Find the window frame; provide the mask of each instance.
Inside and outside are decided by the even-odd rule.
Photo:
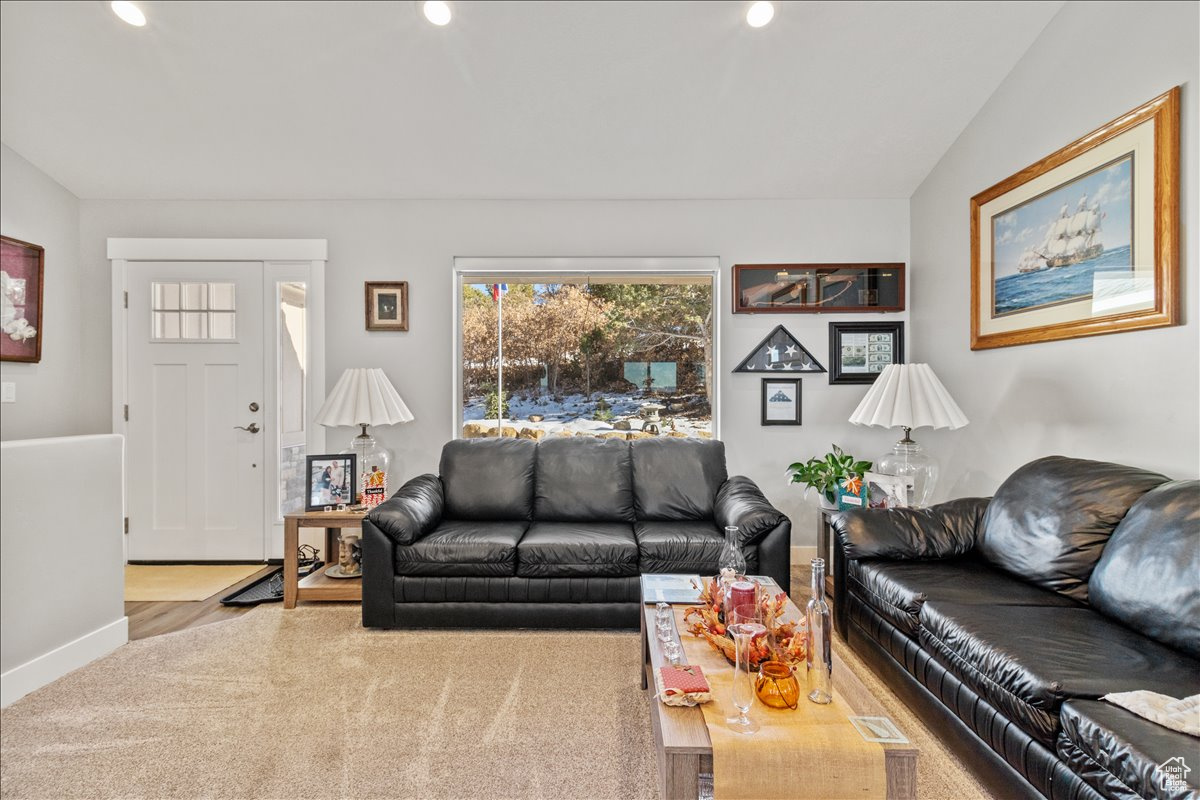
[[[712,340],[713,354],[712,439],[721,440],[721,395],[720,340],[722,324],[721,302],[720,258],[715,256],[691,257],[454,257],[451,305],[451,335],[453,346],[451,407],[450,411],[451,439],[461,439],[463,432],[461,306],[464,285],[493,282],[528,283],[547,283],[546,276],[567,276],[583,278],[594,276],[629,278],[632,284],[639,276],[700,277],[711,280],[713,321]]]

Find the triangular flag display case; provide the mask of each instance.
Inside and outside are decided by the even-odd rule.
[[[801,372],[822,373],[827,371],[817,360],[783,325],[779,325],[735,368],[734,373]]]

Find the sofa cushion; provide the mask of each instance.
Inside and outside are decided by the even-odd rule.
[[[533,522],[518,546],[517,576],[526,577],[618,577],[639,575],[637,544],[630,525],[625,523],[547,522]]]
[[[1146,635],[1200,658],[1200,481],[1168,482],[1146,493],[1133,506],[1112,535],[1089,581],[1089,603],[1101,612]]]
[[[452,577],[396,576],[394,580],[394,597],[398,603],[641,603],[640,578],[635,576],[615,577],[525,578],[516,576],[496,577]]]
[[[590,437],[546,439],[537,445],[535,484],[534,519],[552,521],[634,522],[634,510],[630,445],[624,441],[595,439]]]
[[[714,518],[714,501],[718,491],[727,478],[724,445],[718,441],[676,438],[637,439],[631,443],[633,470],[633,485],[636,516],[639,520],[709,520]]]
[[[916,638],[921,607],[928,598],[969,605],[1036,606],[1079,606],[1076,602],[1059,594],[1025,583],[994,567],[976,556],[965,556],[956,559],[925,561],[851,560],[847,562],[847,577],[854,592],[870,606],[909,636]]]
[[[1145,689],[1180,697],[1200,692],[1200,663],[1113,622],[1092,609],[1082,606],[1065,607],[972,605],[929,599],[921,606],[919,640],[947,668],[1029,734],[1053,749],[1059,726],[1060,703],[1069,698],[1097,698],[1107,693]]]
[[[724,543],[723,535],[712,522],[690,521],[660,522],[640,521],[633,525],[639,553],[640,569],[642,573],[697,573],[703,576],[717,575],[720,554]]]
[[[490,439],[465,439],[449,441],[443,448],[440,465],[440,473],[445,495],[445,514],[447,518],[466,520],[527,520],[532,518],[536,443],[530,440],[494,438]]]
[[[452,576],[510,576],[515,574],[517,545],[529,524],[525,522],[495,521],[487,522],[446,520],[415,544],[395,546],[395,571],[397,575]]]
[[[1200,785],[1200,768],[1186,764],[1188,756],[1197,754],[1198,742],[1186,734],[1163,727],[1112,704],[1096,700],[1069,700],[1061,708],[1061,730],[1057,742],[1057,754],[1077,774],[1108,798],[1154,798],[1158,800],[1186,800],[1195,797]],[[1171,776],[1162,768],[1176,767]],[[1180,775],[1180,781],[1169,780]]]
[[[1138,498],[1156,486],[1169,480],[1164,476],[1129,466],[1053,456],[1036,460],[1018,469],[1000,486],[986,511],[976,548],[988,561],[1028,581],[1085,602],[1087,598],[1089,577],[1115,527]]]

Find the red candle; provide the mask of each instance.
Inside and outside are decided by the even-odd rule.
[[[755,583],[745,580],[734,582],[729,590],[727,604],[727,608],[736,608],[745,604],[754,605],[756,601],[756,595],[757,587]]]

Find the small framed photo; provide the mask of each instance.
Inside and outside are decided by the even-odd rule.
[[[886,366],[904,362],[903,321],[890,322],[829,322],[830,369],[829,373],[829,384],[872,384]]]
[[[43,324],[42,316],[44,247],[8,237],[0,236],[0,299],[2,306],[0,313],[0,361],[9,361],[35,363],[40,362]]]
[[[911,476],[897,476],[868,472],[864,476],[864,488],[863,492],[867,499],[867,507],[879,509],[898,508],[905,508],[910,506],[912,499],[915,479]]]
[[[762,394],[761,425],[801,425],[801,379],[786,379],[764,378],[762,382]]]
[[[358,484],[356,478],[356,454],[351,454],[307,455],[307,478],[306,511],[318,511],[344,504],[348,505],[356,503],[355,488]]]
[[[365,282],[365,302],[366,330],[371,331],[408,331],[408,291],[407,282]]]

